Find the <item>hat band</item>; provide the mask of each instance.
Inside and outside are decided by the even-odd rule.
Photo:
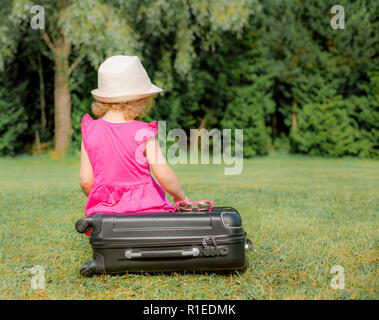
[[[98,93],[109,96],[116,96],[135,95],[144,94],[148,92],[152,89],[152,83],[150,83],[149,87],[145,89],[134,90],[132,91],[122,90],[121,88],[117,90],[113,90],[98,88]]]

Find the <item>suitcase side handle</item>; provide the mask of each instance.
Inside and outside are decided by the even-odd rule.
[[[176,258],[197,257],[200,253],[200,252],[198,248],[190,248],[192,249],[184,250],[170,250],[148,251],[140,251],[126,250],[125,255],[126,259],[139,259],[160,258]]]

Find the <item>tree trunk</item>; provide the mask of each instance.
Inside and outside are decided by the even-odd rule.
[[[295,97],[293,98],[293,102],[292,119],[292,127],[295,131],[297,127],[297,114],[296,116],[297,102]]]
[[[72,131],[71,120],[71,99],[69,85],[69,76],[70,72],[68,59],[70,52],[70,44],[65,42],[64,39],[60,39],[55,47],[56,51],[55,56],[54,92],[55,122],[55,136],[54,140],[55,146],[55,157],[63,157],[66,153],[70,144]]]
[[[272,115],[272,136],[273,138],[277,137],[278,134],[277,121],[278,123],[277,118],[277,108],[274,113]]]
[[[41,60],[41,56],[40,51],[37,56],[38,64],[38,70],[40,86],[40,96],[41,116],[41,124],[40,122],[41,132],[43,133],[45,128],[46,128],[47,123],[46,114],[46,110],[45,91],[44,83],[43,70],[43,66]]]

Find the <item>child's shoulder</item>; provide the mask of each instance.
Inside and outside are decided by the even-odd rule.
[[[141,127],[142,128],[158,128],[158,122],[156,120],[151,122],[147,122],[136,120],[134,120],[134,124],[137,126]]]
[[[83,125],[87,125],[93,121],[94,121],[91,116],[88,113],[86,114],[82,117],[81,124]]]
[[[88,127],[92,125],[91,124],[95,122],[97,120],[93,120],[91,116],[89,114],[85,114],[82,118],[81,123],[81,127],[82,133],[87,131]]]
[[[144,141],[144,143],[147,139],[156,135],[158,131],[158,122],[156,121],[149,122],[139,121],[135,120],[134,123],[137,130],[136,139],[138,141]]]

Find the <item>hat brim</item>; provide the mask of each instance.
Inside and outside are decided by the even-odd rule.
[[[137,100],[157,94],[163,91],[164,90],[158,87],[153,84],[150,90],[142,93],[130,94],[121,95],[119,94],[112,96],[108,94],[104,94],[100,89],[95,89],[91,91],[92,96],[98,101],[108,103],[116,103]]]

